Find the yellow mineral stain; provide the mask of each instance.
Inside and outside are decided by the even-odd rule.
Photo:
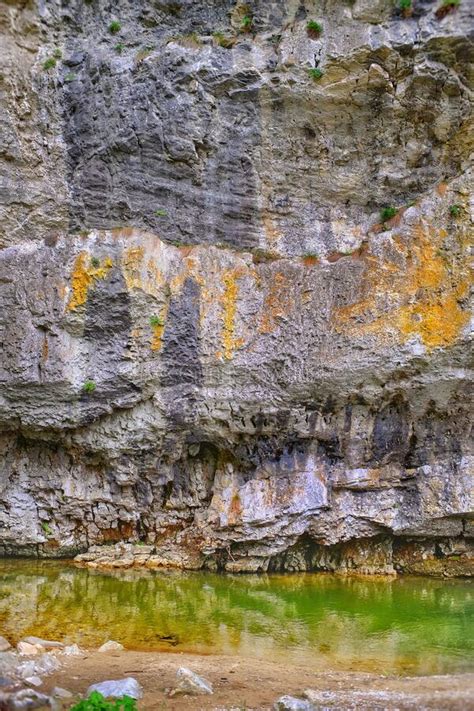
[[[92,266],[90,255],[86,252],[81,252],[77,257],[74,266],[71,279],[72,294],[67,307],[70,310],[74,310],[85,304],[88,295],[88,291],[91,286],[96,280],[105,278],[113,265],[112,260],[108,257],[103,260],[98,266]]]
[[[391,333],[397,340],[405,341],[417,336],[427,349],[446,347],[454,343],[469,320],[469,313],[462,308],[460,302],[467,294],[472,277],[467,258],[467,242],[457,235],[458,249],[444,252],[440,247],[447,236],[446,230],[433,227],[421,221],[412,228],[409,241],[403,242],[399,236],[393,241],[403,258],[401,262],[396,264],[380,257],[366,257],[367,271],[364,286],[364,296],[359,302],[336,310],[334,314],[336,330],[349,332],[355,335],[374,333],[383,338],[389,338]]]
[[[242,345],[242,339],[235,339],[235,325],[237,310],[237,302],[239,290],[237,279],[240,275],[238,270],[232,269],[227,270],[223,273],[222,280],[224,287],[224,292],[222,298],[222,343],[224,358],[228,360],[232,359],[235,350]]]

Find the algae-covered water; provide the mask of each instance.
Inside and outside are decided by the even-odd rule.
[[[30,634],[93,648],[109,639],[120,641],[130,649],[241,655],[315,665],[316,669],[356,670],[412,674],[450,673],[474,670],[474,587],[470,581],[415,578],[346,578],[323,574],[304,574],[257,576],[225,576],[207,573],[166,573],[142,571],[100,572],[82,569],[66,563],[0,560],[0,633],[13,641]]]

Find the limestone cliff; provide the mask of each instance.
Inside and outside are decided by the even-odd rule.
[[[122,562],[233,570],[342,569],[473,574],[472,386],[469,314],[471,217],[469,209],[472,84],[471,5],[416,0],[403,10],[391,0],[256,0],[246,3],[229,0],[9,0],[1,3],[1,144],[2,210],[0,244],[0,553],[68,556],[97,545],[122,541],[143,545],[93,549],[84,560],[122,558]]]

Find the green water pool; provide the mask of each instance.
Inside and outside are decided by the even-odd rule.
[[[236,576],[205,573],[171,573],[140,571],[101,572],[78,568],[65,562],[0,560],[0,633],[14,641],[30,634],[93,648],[109,639],[118,640],[130,649],[239,655],[314,665],[315,669],[336,669],[411,674],[442,674],[474,670],[474,584],[466,580],[443,580],[419,578],[347,578],[323,574]]]

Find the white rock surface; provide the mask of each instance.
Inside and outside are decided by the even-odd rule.
[[[31,644],[25,641],[20,641],[17,645],[17,650],[20,655],[29,656],[37,655],[41,653],[42,649],[39,645]]]

